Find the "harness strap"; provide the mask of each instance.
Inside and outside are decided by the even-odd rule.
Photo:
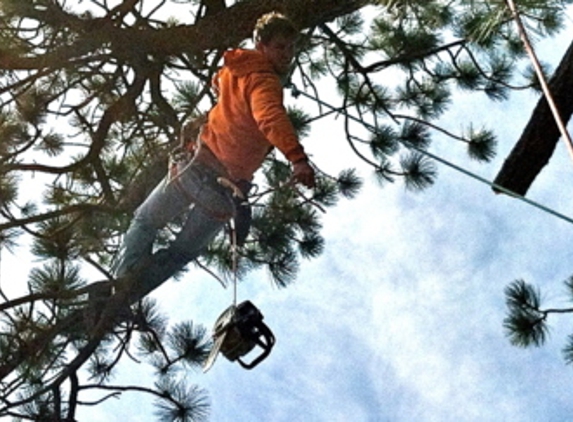
[[[185,187],[181,180],[181,176],[188,167],[192,165],[200,165],[212,173],[217,183],[221,186],[231,191],[233,197],[237,197],[241,199],[246,199],[240,188],[231,180],[223,166],[205,144],[198,142],[197,147],[192,159],[190,158],[191,154],[189,151],[182,148],[177,148],[171,154],[168,172],[168,179],[170,184],[174,183],[176,188],[186,199],[190,203],[192,203],[201,208],[214,218],[220,221],[226,221],[231,218],[233,214],[222,212],[207,205],[201,201]],[[187,161],[187,163],[181,171],[179,165]]]
[[[217,182],[222,186],[231,190],[233,194],[233,196],[243,200],[245,199],[245,196],[239,186],[229,179],[225,177],[217,177]]]

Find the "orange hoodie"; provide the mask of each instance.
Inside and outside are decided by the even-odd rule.
[[[255,171],[259,168],[265,157],[273,147],[277,147],[289,161],[294,162],[307,158],[283,105],[283,90],[279,76],[273,69],[270,63],[263,54],[256,50],[237,49],[226,52],[224,56],[224,65],[214,80],[214,87],[218,95],[218,102],[210,111],[201,138],[227,169],[233,179],[251,180]]]

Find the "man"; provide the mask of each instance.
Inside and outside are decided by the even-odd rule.
[[[314,187],[314,172],[284,108],[281,80],[288,74],[298,33],[290,21],[283,15],[274,12],[263,16],[257,21],[254,32],[255,50],[236,49],[225,53],[223,66],[214,79],[214,88],[219,100],[209,113],[197,144],[189,143],[194,158],[180,160],[169,174],[154,190],[137,210],[126,236],[115,267],[115,275],[120,278],[133,269],[144,265],[137,282],[146,285],[141,287],[143,294],[147,293],[199,255],[229,219],[235,217],[240,206],[233,196],[245,196],[255,171],[260,167],[267,154],[275,147],[293,164],[293,180],[310,188]],[[158,230],[174,219],[184,216],[183,227],[168,247],[151,256],[152,246]]]

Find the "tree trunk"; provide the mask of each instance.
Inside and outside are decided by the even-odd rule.
[[[538,174],[549,161],[560,137],[560,132],[545,97],[542,97],[537,104],[520,138],[507,158],[495,179],[494,183],[520,195],[524,196]],[[573,53],[573,42],[569,47],[549,83],[549,87],[561,117],[566,124],[573,113]]]

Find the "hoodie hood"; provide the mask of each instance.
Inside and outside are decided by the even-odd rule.
[[[251,73],[276,73],[273,68],[272,65],[262,53],[256,50],[235,49],[225,52],[224,57],[225,65],[233,75],[239,77],[247,75]]]

